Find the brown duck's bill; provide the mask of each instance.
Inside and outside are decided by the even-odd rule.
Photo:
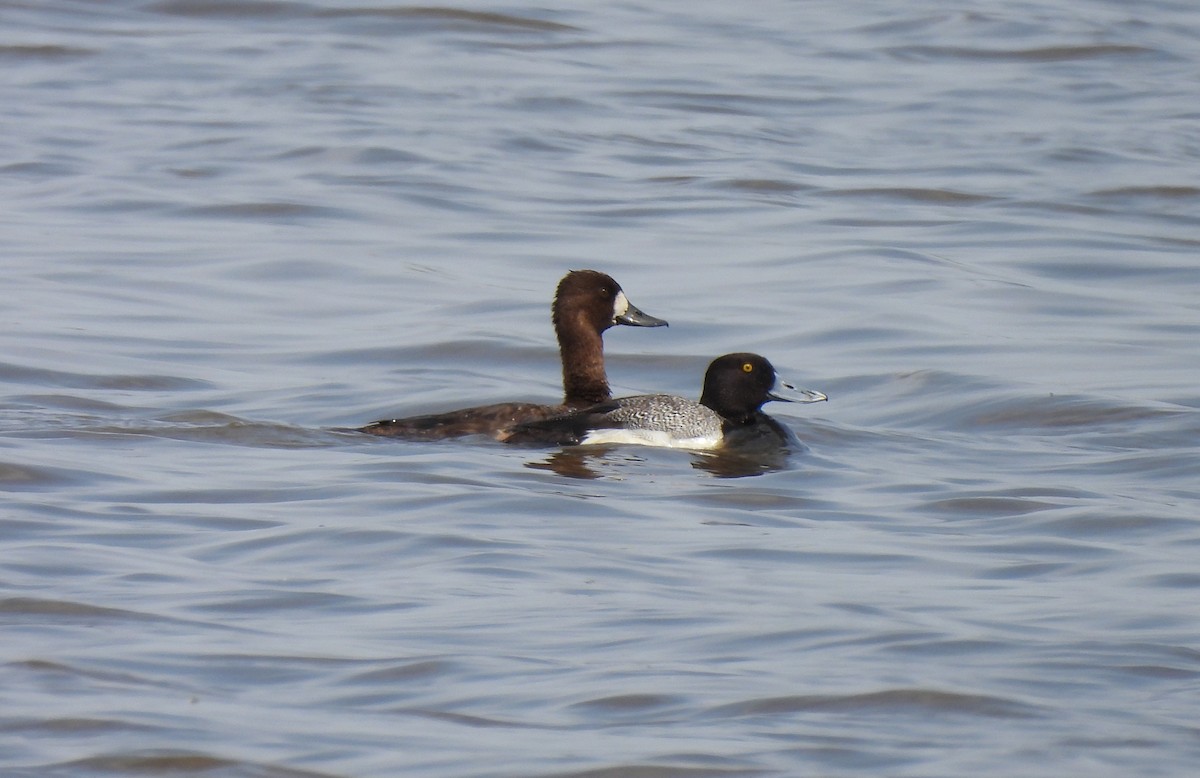
[[[632,326],[647,327],[652,327],[669,326],[667,321],[647,314],[631,304],[629,304],[625,312],[614,317],[615,323]]]

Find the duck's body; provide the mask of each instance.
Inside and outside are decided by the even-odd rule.
[[[745,440],[770,435],[787,439],[779,424],[760,410],[769,399],[792,402],[816,402],[828,399],[823,393],[796,388],[778,380],[775,370],[765,358],[755,354],[737,353],[722,356],[713,361],[706,372],[703,393],[699,402],[672,395],[642,395],[618,399],[566,414],[519,423],[503,438],[506,442],[566,445],[586,445],[621,443],[702,450],[722,448],[737,440]]]
[[[544,428],[561,430],[562,434],[552,433],[553,442],[560,444],[584,444],[629,443],[662,447],[698,449],[714,448],[721,443],[723,432],[723,420],[715,411],[686,398],[665,394],[635,396],[617,399],[588,408],[566,418],[546,420]],[[516,429],[526,434],[533,432],[533,424],[521,424]]]
[[[520,423],[543,420],[609,400],[611,395],[604,364],[602,332],[617,324],[644,327],[666,326],[667,322],[644,313],[630,303],[619,285],[608,275],[590,270],[569,272],[559,283],[552,308],[552,319],[559,346],[563,375],[564,396],[561,403],[541,404],[522,402],[491,404],[435,414],[378,421],[359,429],[373,435],[431,440],[483,434],[499,438]]]

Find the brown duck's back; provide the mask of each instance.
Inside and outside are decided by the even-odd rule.
[[[501,440],[511,428],[518,424],[550,418],[572,410],[570,406],[560,404],[544,405],[533,403],[498,403],[442,413],[379,421],[361,428],[360,431],[378,436],[403,438],[413,440],[435,440],[474,435],[486,435]]]

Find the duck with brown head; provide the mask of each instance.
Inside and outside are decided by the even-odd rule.
[[[602,333],[614,325],[649,327],[666,326],[668,322],[646,314],[631,304],[618,283],[608,275],[594,270],[579,270],[568,273],[559,283],[552,307],[552,320],[558,341],[562,366],[564,396],[561,404],[503,403],[467,408],[443,413],[377,421],[358,430],[372,435],[431,440],[483,434],[501,439],[515,424],[547,418],[609,400],[611,395],[604,364]]]

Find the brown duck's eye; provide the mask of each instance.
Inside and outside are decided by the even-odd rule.
[[[749,373],[753,372],[754,368],[752,363],[747,362],[742,364],[742,369],[745,373]]]
[[[600,294],[604,297],[610,297],[611,293],[608,287],[600,287]]]

